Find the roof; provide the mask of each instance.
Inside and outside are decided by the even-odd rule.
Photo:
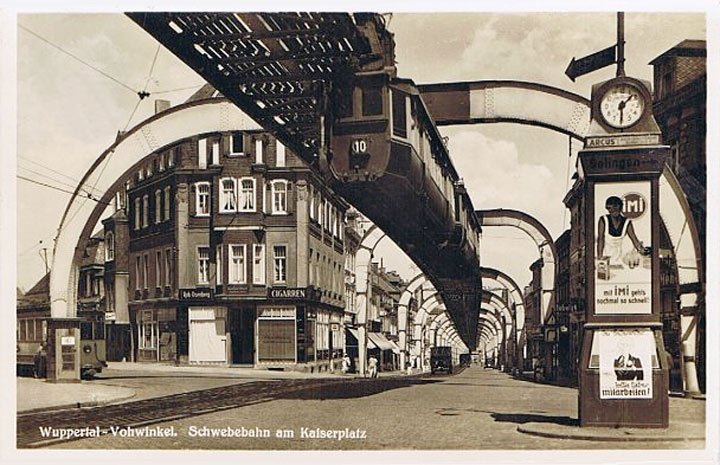
[[[680,56],[699,56],[706,57],[707,53],[706,40],[696,40],[686,39],[654,59],[648,64],[652,65],[656,65],[669,58]]]
[[[18,308],[24,308],[35,307],[45,305],[49,305],[49,287],[50,273],[48,273],[40,279],[28,292],[21,296],[18,296],[17,303]]]

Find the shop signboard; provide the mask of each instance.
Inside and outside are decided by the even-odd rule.
[[[595,294],[595,314],[648,314],[652,313],[651,226],[651,197],[649,180],[637,182],[599,182],[595,184],[594,206],[595,214],[594,228],[595,232],[595,268],[594,272]]]
[[[185,301],[205,301],[213,299],[213,290],[210,288],[189,288],[187,289],[179,289],[179,294],[180,300]]]
[[[598,345],[600,372],[600,399],[649,399],[653,397],[652,389],[653,381],[652,372],[655,349],[655,342],[652,331],[648,329],[638,329],[636,330],[604,330],[596,332],[595,337],[599,338]]]

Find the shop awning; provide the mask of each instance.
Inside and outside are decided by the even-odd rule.
[[[369,340],[372,340],[375,345],[382,350],[391,350],[399,354],[399,348],[385,337],[382,333],[369,332],[368,335]]]
[[[368,340],[367,349],[379,349],[383,350],[377,345],[371,337],[371,334],[376,334],[374,333],[368,333]],[[359,340],[358,330],[354,328],[346,328],[346,330],[350,332],[352,336],[356,338],[356,341],[360,341]]]

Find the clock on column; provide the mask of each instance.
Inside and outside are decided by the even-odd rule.
[[[592,106],[594,115],[593,119],[599,123],[609,132],[622,132],[638,130],[641,122],[647,121],[652,115],[652,104],[650,91],[644,82],[628,77],[618,77],[605,82],[593,90]]]

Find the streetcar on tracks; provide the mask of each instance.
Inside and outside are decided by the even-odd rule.
[[[18,312],[17,316],[16,351],[17,375],[45,377],[45,369],[47,362],[47,350],[46,346],[49,309],[47,311],[35,312]],[[101,372],[103,368],[107,366],[106,355],[106,347],[104,321],[101,317],[94,315],[80,316],[80,365],[81,377],[85,379],[90,378]]]

